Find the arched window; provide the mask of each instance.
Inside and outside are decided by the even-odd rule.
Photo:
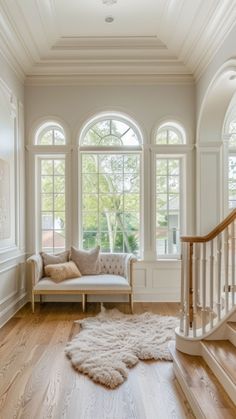
[[[171,145],[183,145],[186,141],[186,137],[184,129],[176,123],[167,122],[161,125],[156,132],[155,139],[156,146],[162,145],[162,150],[161,155],[157,147],[155,151],[156,187],[156,249],[157,257],[177,257],[180,253],[180,243],[179,239],[182,226],[183,198],[183,162],[184,158],[181,152],[172,151],[169,147]]]
[[[37,175],[36,179],[37,201],[37,208],[39,216],[38,221],[38,246],[40,250],[50,253],[56,253],[66,249],[66,233],[67,229],[66,214],[66,154],[56,152],[55,146],[66,145],[66,139],[64,130],[58,123],[48,122],[40,126],[36,132],[35,137],[35,145],[49,146],[47,153],[40,154],[36,154]]]
[[[89,249],[99,244],[103,252],[132,252],[138,254],[140,249],[140,171],[141,135],[137,127],[126,118],[110,115],[92,121],[86,126],[81,135],[80,143],[81,157],[81,179],[82,183],[81,194],[82,235],[81,240],[84,249]]]
[[[230,121],[228,125],[228,180],[228,206],[230,210],[234,208],[236,208],[236,117],[234,114],[234,116]]]
[[[177,145],[186,143],[185,139],[185,135],[184,131],[181,126],[175,123],[167,122],[166,122],[159,127],[156,133],[156,138],[155,138],[157,146],[158,145]]]
[[[36,145],[53,145],[55,146],[60,145],[64,145],[66,144],[66,140],[64,131],[62,127],[58,124],[54,122],[48,122],[44,124],[36,131],[35,141]]]

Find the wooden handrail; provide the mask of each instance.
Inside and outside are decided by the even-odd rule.
[[[214,228],[211,232],[204,236],[181,236],[180,240],[182,241],[180,242],[198,243],[202,243],[207,242],[214,239],[216,237],[227,227],[236,219],[236,209],[234,209],[218,226]]]

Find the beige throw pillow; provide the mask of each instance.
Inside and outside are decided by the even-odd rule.
[[[97,246],[96,248],[89,251],[79,250],[73,247],[71,247],[71,257],[72,261],[74,261],[80,271],[82,275],[95,275],[100,273],[100,246]]]
[[[68,262],[69,260],[69,251],[65,251],[60,253],[53,255],[55,254],[49,254],[42,252],[40,253],[43,260],[44,269],[47,265],[49,265],[63,263]]]
[[[68,261],[70,262],[55,264],[51,264],[46,266],[45,269],[45,274],[49,277],[56,282],[59,282],[68,279],[74,278],[81,277],[81,274],[75,263],[72,261]]]

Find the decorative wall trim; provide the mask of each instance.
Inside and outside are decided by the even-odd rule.
[[[190,85],[194,84],[194,78],[190,73],[180,74],[173,72],[173,74],[151,74],[133,74],[131,71],[131,74],[98,74],[95,71],[94,74],[87,75],[83,74],[79,75],[61,75],[59,76],[54,74],[48,75],[49,74],[41,75],[30,75],[25,78],[25,85],[30,86],[60,86],[89,85],[114,85],[112,84],[121,85],[154,85],[152,84],[165,85]]]
[[[17,312],[28,302],[28,296],[26,292],[22,294],[10,304],[4,310],[0,312],[0,328],[12,318],[15,314]]]

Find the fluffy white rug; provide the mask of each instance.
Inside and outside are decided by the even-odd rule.
[[[178,320],[173,317],[162,316],[147,312],[140,315],[126,315],[120,312],[116,309],[110,310],[103,309],[96,317],[90,317],[78,322],[81,327],[81,331],[66,345],[66,354],[70,359],[75,369],[82,373],[86,374],[93,380],[113,389],[123,382],[127,377],[129,368],[133,367],[139,360],[157,359],[168,360],[172,360],[168,348],[168,341],[174,339],[174,330],[178,324]]]

